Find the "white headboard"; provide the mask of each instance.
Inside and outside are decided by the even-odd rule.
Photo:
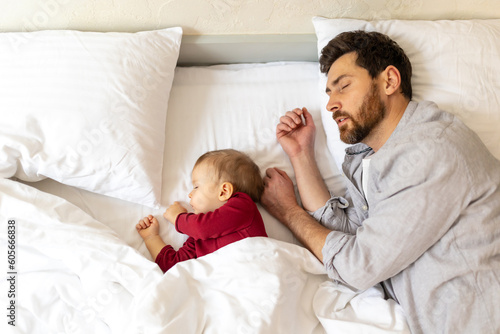
[[[313,34],[294,34],[290,35],[183,35],[178,64],[180,66],[205,65],[228,63],[246,63],[261,62],[284,61],[317,61],[317,37]]]

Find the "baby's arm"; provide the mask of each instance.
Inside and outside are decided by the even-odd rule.
[[[174,225],[179,214],[188,212],[186,208],[182,206],[179,202],[176,201],[168,207],[163,215],[165,219],[166,219]]]
[[[145,242],[147,248],[152,256],[153,260],[156,260],[156,258],[159,253],[166,245],[159,235],[159,224],[156,218],[151,215],[145,217],[136,225],[136,229]]]

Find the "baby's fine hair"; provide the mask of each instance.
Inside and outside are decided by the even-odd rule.
[[[209,163],[214,169],[214,176],[217,181],[224,182],[230,182],[234,188],[234,192],[242,192],[248,194],[254,202],[259,202],[264,188],[263,180],[259,168],[249,156],[242,152],[232,149],[222,149],[208,152],[199,157],[194,166],[193,169],[202,163]]]

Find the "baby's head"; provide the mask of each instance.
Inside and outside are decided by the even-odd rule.
[[[191,199],[191,203],[196,213],[212,211],[223,205],[235,192],[242,192],[248,194],[255,203],[259,201],[264,188],[263,181],[259,167],[253,162],[251,158],[244,153],[231,149],[225,149],[223,150],[211,151],[204,154],[196,161],[192,171],[193,191],[188,195]],[[206,206],[200,202],[209,202]]]

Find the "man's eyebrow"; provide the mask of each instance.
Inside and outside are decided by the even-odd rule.
[[[346,77],[348,77],[351,75],[347,74],[343,74],[341,75],[331,82],[332,87],[333,86],[337,86],[339,83],[339,81]],[[327,94],[332,91],[327,87],[325,91]]]

